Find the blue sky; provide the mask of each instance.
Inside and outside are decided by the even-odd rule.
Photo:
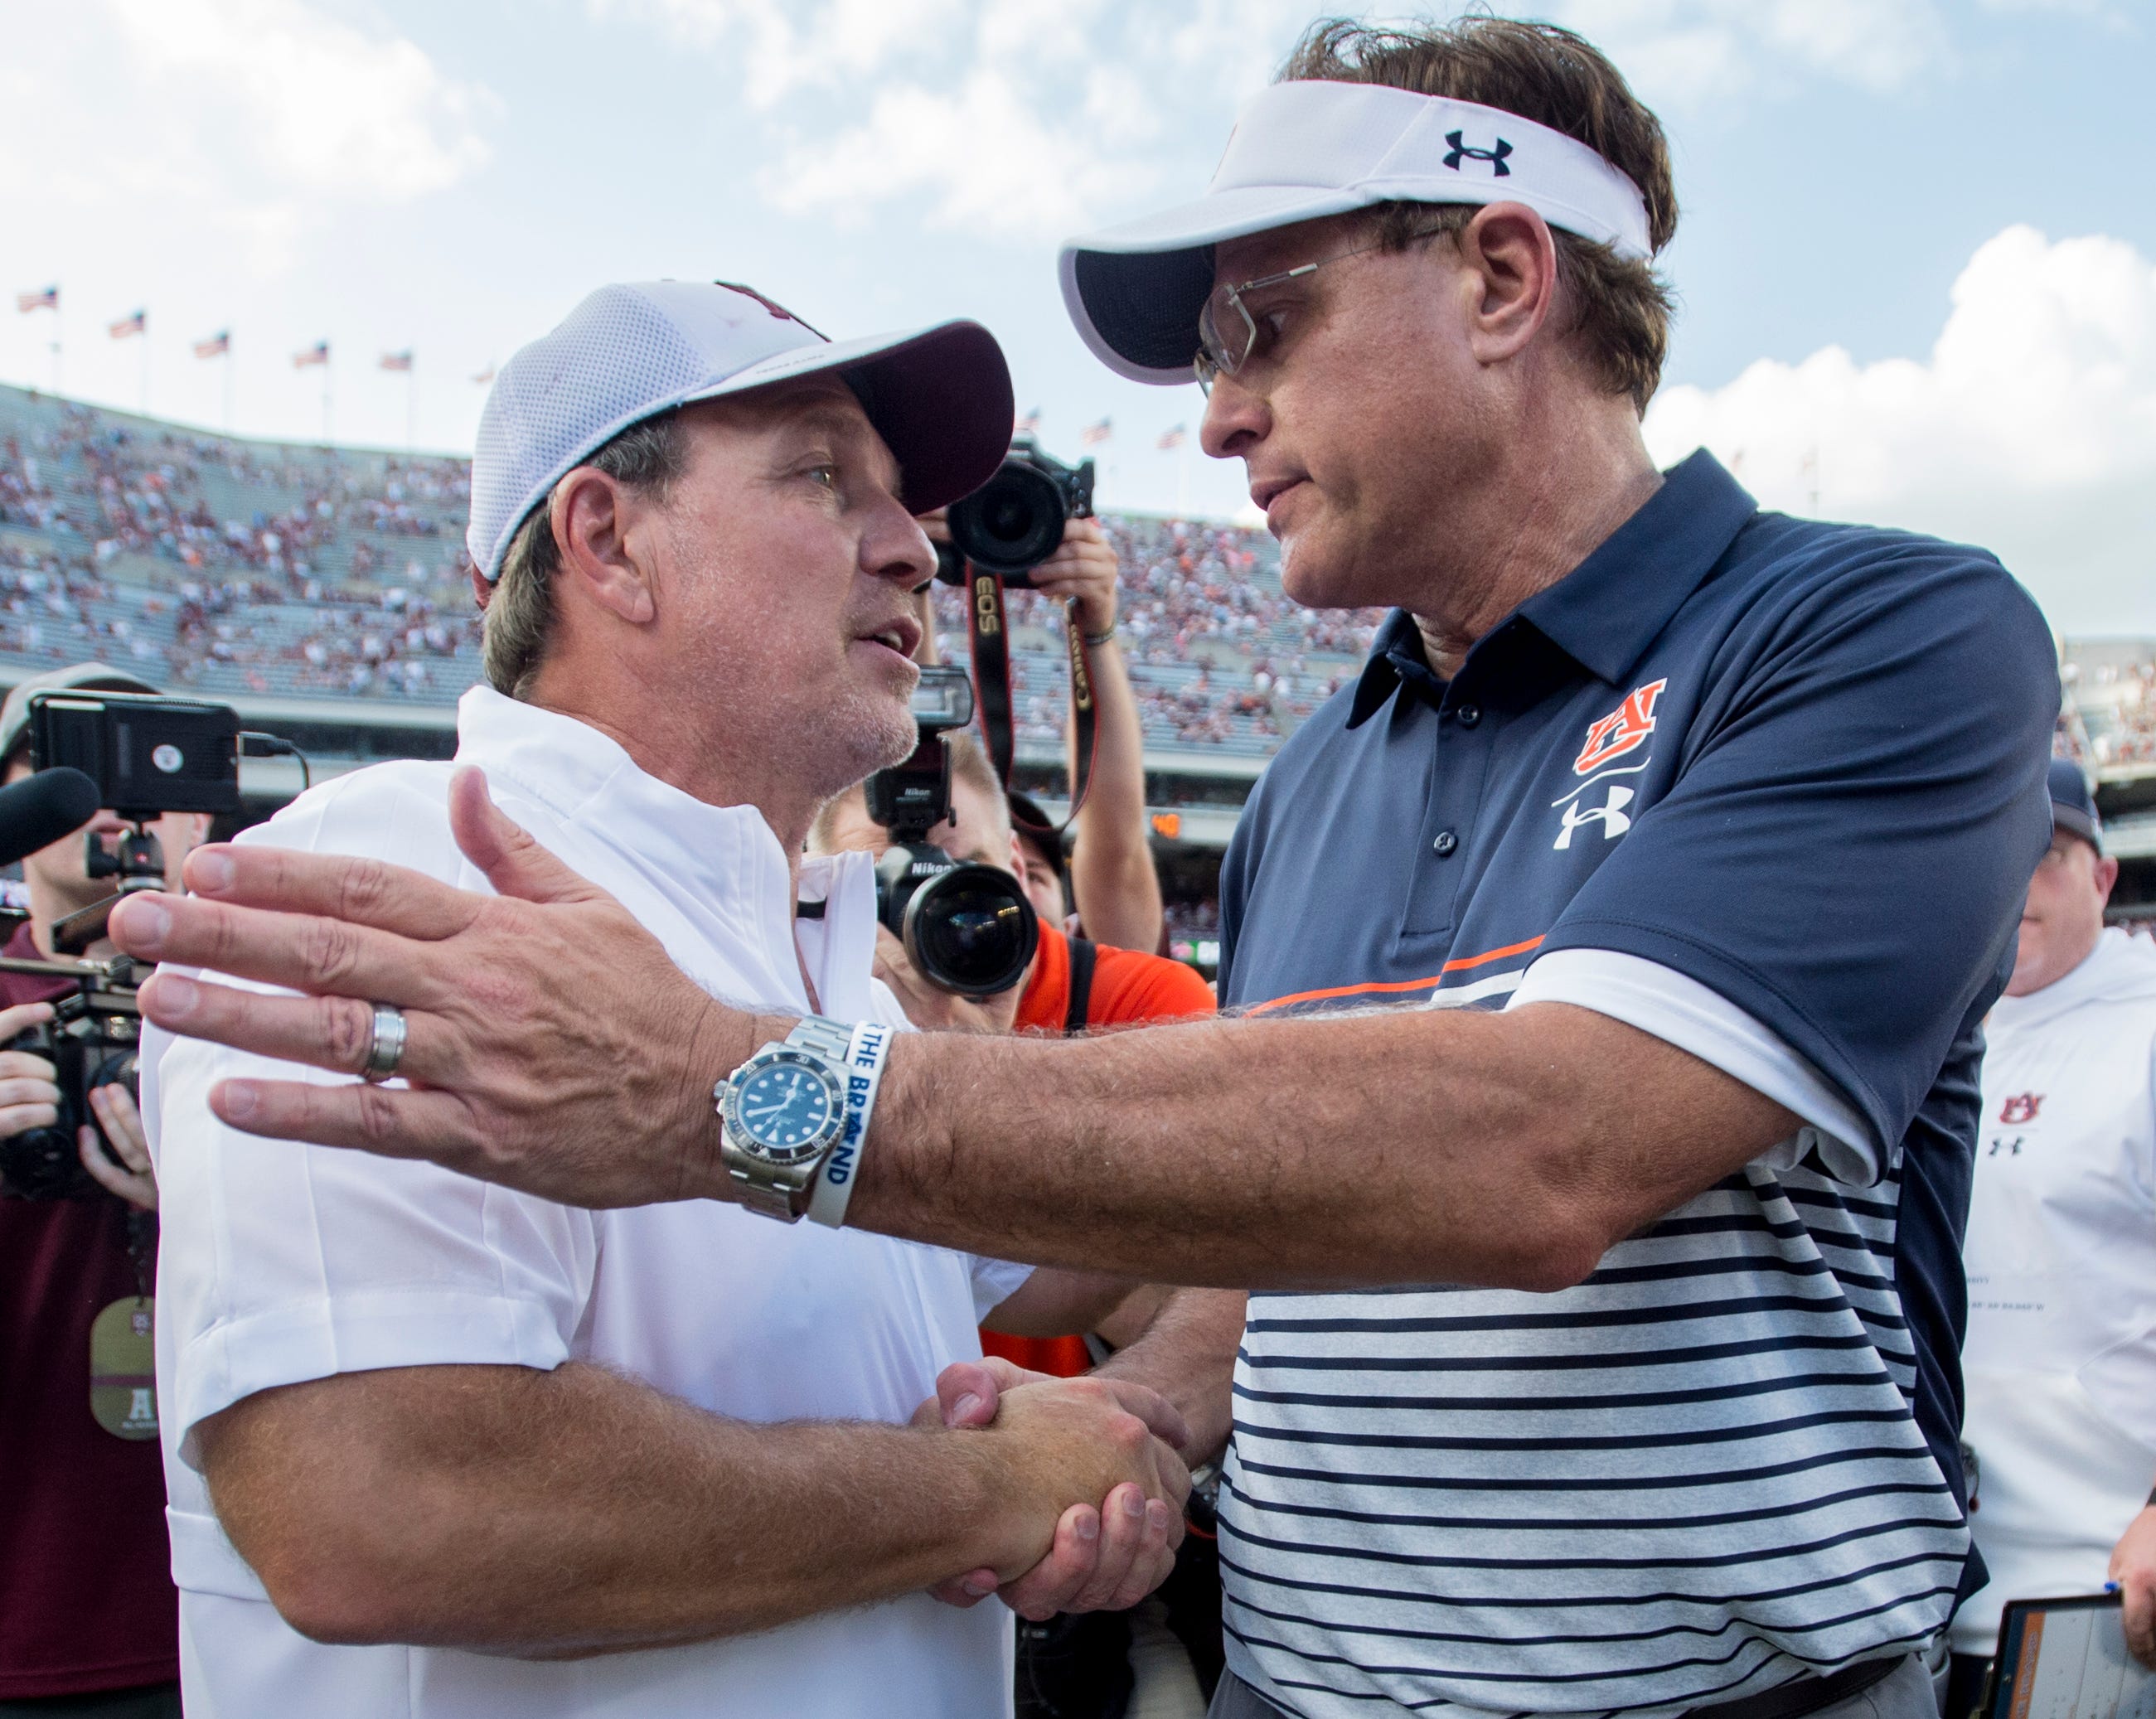
[[[216,425],[225,413],[222,367],[192,357],[192,341],[231,327],[234,426],[244,433],[319,436],[321,372],[292,368],[291,352],[328,338],[336,438],[401,445],[411,403],[421,445],[465,451],[484,391],[470,381],[603,280],[663,275],[746,279],[834,334],[971,314],[998,331],[1052,448],[1075,454],[1080,425],[1111,418],[1103,497],[1113,505],[1234,513],[1244,502],[1237,470],[1156,449],[1163,429],[1197,420],[1196,389],[1149,390],[1114,379],[1085,353],[1060,310],[1052,262],[1060,237],[1194,193],[1212,170],[1239,100],[1260,85],[1311,13],[1279,0],[1139,5],[1065,0],[80,0],[17,12],[0,77],[0,293],[61,285],[67,389],[132,408],[147,351],[151,409]],[[1704,439],[1772,502],[1971,537],[1996,546],[2069,631],[2156,631],[2156,3],[2127,0],[1558,0],[1548,9],[1608,48],[1672,132],[1685,219],[1666,260],[1684,309],[1649,440],[1667,459]],[[0,380],[47,382],[50,319],[17,315],[0,303]],[[104,326],[142,305],[149,341],[113,342]],[[377,357],[413,348],[415,393]]]

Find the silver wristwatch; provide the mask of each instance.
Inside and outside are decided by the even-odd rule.
[[[801,1217],[808,1194],[829,1152],[841,1137],[844,1123],[845,1065],[854,1033],[850,1024],[812,1015],[801,1020],[784,1040],[765,1044],[715,1087],[714,1096],[721,1126],[721,1162],[737,1184],[739,1201],[752,1211],[789,1223]]]

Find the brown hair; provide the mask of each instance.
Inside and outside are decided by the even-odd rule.
[[[555,618],[550,584],[560,565],[560,550],[551,525],[551,489],[521,523],[504,554],[501,572],[483,612],[482,669],[494,690],[512,698],[524,698],[545,658]],[[577,469],[593,468],[639,491],[654,493],[662,502],[686,459],[678,412],[670,411],[631,425],[579,462]]]
[[[1629,177],[1645,198],[1651,248],[1658,254],[1673,237],[1678,216],[1666,138],[1656,115],[1635,98],[1617,68],[1580,35],[1553,24],[1475,15],[1441,26],[1373,28],[1341,18],[1313,23],[1291,52],[1276,81],[1317,80],[1376,84],[1495,107],[1543,125],[1585,144]],[[1669,288],[1647,260],[1620,258],[1611,246],[1553,229],[1561,290],[1572,310],[1568,330],[1610,393],[1629,393],[1642,413],[1659,383],[1673,306]],[[1377,206],[1378,240],[1395,251],[1436,233],[1456,233],[1478,213],[1478,206],[1395,203]]]

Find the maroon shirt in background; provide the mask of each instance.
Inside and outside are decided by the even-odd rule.
[[[128,1252],[128,1206],[101,1190],[85,1200],[38,1202],[0,1197],[0,1700],[90,1692],[168,1681],[177,1678],[177,1597],[171,1578],[160,1442],[121,1440],[93,1419],[88,1398],[90,1323],[105,1306],[137,1293],[136,1270]],[[48,998],[67,989],[26,975],[0,972],[0,1006]],[[6,956],[38,958],[27,925],[4,947]]]

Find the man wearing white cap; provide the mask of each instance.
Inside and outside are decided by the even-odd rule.
[[[578,1211],[438,1169],[264,1142],[224,1126],[207,1106],[217,1081],[279,1064],[153,1033],[143,1056],[166,1219],[157,1340],[187,1711],[193,1719],[587,1716],[998,1715],[1009,1707],[1008,1614],[941,1605],[922,1589],[973,1576],[978,1593],[1041,1561],[1061,1527],[1087,1603],[1131,1604],[1164,1573],[1185,1476],[1134,1408],[1176,1437],[1175,1413],[1145,1392],[1082,1381],[1015,1389],[989,1429],[906,1424],[950,1362],[978,1362],[978,1318],[1056,1328],[1117,1285],[872,1236],[777,1224],[721,1204]],[[471,889],[515,885],[551,852],[614,894],[595,952],[629,974],[660,972],[793,1015],[787,1048],[737,1085],[744,1194],[767,1215],[798,1217],[812,1198],[807,1147],[865,1123],[898,1007],[871,973],[876,919],[866,861],[801,860],[808,821],[825,798],[913,747],[911,593],[934,566],[914,515],[963,494],[996,467],[1011,421],[1009,381],[995,341],[973,323],[834,346],[748,289],[675,282],[603,288],[505,367],[482,416],[469,543],[488,604],[485,685],[464,698],[456,764],[389,763],[316,788],[244,839],[250,854],[372,854]],[[490,791],[536,839],[474,862],[465,855]],[[552,1079],[613,1087],[615,1073],[572,1034],[547,1044]]]
[[[1223,872],[1224,1019],[1053,1045],[916,1035],[894,1047],[848,1188],[850,1226],[1252,1293],[1245,1328],[1199,1291],[1175,1304],[1191,1368],[1240,1342],[1219,1522],[1229,1668],[1215,1712],[1336,1719],[1415,1711],[1930,1718],[1927,1655],[1983,1571],[1969,1551],[1958,1458],[1959,1220],[1969,1197],[1982,1017],[2006,976],[2023,885],[2049,834],[2042,777],[2059,692],[2049,634],[2028,596],[1982,551],[1765,515],[1707,454],[1658,473],[1639,428],[1666,348],[1668,299],[1650,264],[1676,219],[1661,126],[1591,45],[1555,27],[1480,18],[1394,32],[1321,25],[1244,113],[1205,199],[1069,249],[1065,295],[1088,344],[1127,376],[1207,387],[1206,450],[1243,461],[1299,601],[1394,606],[1363,674],[1288,741],[1250,801]],[[129,910],[127,946],[177,959],[213,946],[305,1000],[151,986],[145,1007],[183,1030],[355,1068],[372,1000],[399,1004],[412,1071],[447,1090],[379,1098],[247,1082],[218,1100],[249,1129],[427,1157],[576,1201],[729,1194],[714,1122],[697,1152],[611,1101],[549,1110],[516,1042],[560,1013],[542,997],[476,1025],[453,963],[494,970],[529,947],[607,996],[624,1075],[684,1051],[646,1046],[659,1013],[574,954],[583,906],[494,903],[444,943],[421,935],[449,898],[427,880],[397,880],[354,936],[358,972],[331,974],[290,945],[336,895],[336,866],[272,877],[244,854],[199,883],[224,897]],[[726,1068],[782,1029],[667,988]],[[625,1148],[598,1166],[575,1142],[599,1121]]]

